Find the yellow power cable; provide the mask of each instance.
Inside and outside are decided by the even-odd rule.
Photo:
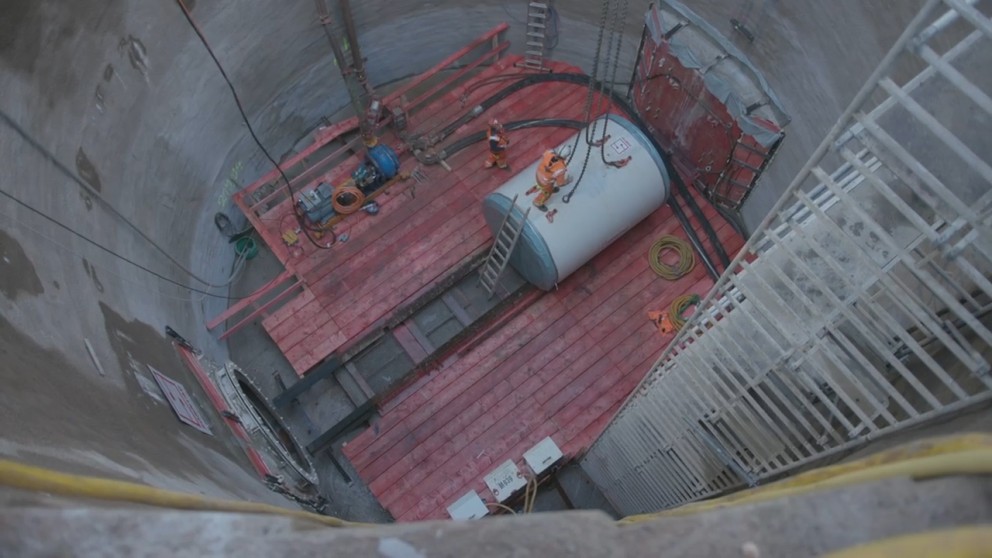
[[[925,440],[881,452],[852,462],[815,469],[774,483],[728,495],[717,499],[689,504],[655,513],[629,516],[620,520],[620,524],[631,524],[667,517],[690,515],[732,506],[762,502],[830,488],[837,488],[895,477],[928,478],[951,475],[978,474],[992,474],[992,435],[982,434],[965,435]]]
[[[516,515],[516,511],[515,511],[510,507],[501,503],[497,502],[487,502],[484,504],[488,507],[497,507],[503,509],[507,511],[511,514]]]
[[[695,514],[737,505],[750,504],[793,496],[831,488],[837,488],[897,477],[920,479],[954,475],[992,474],[992,434],[968,434],[920,441],[891,449],[854,461],[813,470],[764,486],[744,491],[710,501],[696,503],[656,513],[629,516],[620,520],[619,524],[632,524],[667,517]],[[151,487],[131,482],[68,474],[0,459],[0,486],[67,497],[88,498],[186,510],[270,514],[312,521],[332,527],[368,527],[374,524],[350,522],[333,517],[261,503],[215,499]],[[532,511],[540,483],[532,479],[528,481],[525,511]]]
[[[945,558],[975,558],[992,556],[992,529],[988,526],[967,526],[899,536],[872,542],[830,553],[823,558],[920,558],[938,556]]]
[[[539,485],[537,479],[532,477],[533,478],[528,479],[528,482],[525,494],[525,513],[531,513],[533,509],[536,500],[537,492]]]
[[[683,239],[670,235],[663,235],[649,248],[649,264],[656,274],[669,281],[674,281],[688,274],[695,267],[695,256],[691,246]],[[679,254],[679,262],[674,265],[667,264],[661,261],[660,255],[667,250],[672,250]]]
[[[123,502],[178,509],[243,513],[272,514],[310,521],[333,527],[348,527],[368,526],[372,524],[356,523],[301,510],[293,510],[267,504],[230,500],[213,499],[195,495],[150,487],[136,483],[63,473],[0,459],[0,485],[23,490],[47,493],[64,497],[74,497]]]
[[[690,293],[677,297],[672,303],[669,308],[669,319],[675,331],[681,330],[685,326],[686,320],[684,314],[690,307],[699,303],[700,299],[698,295]]]

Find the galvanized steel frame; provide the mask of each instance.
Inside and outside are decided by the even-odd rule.
[[[583,468],[622,514],[657,511],[781,476],[877,438],[989,400],[992,396],[992,335],[986,317],[992,307],[992,125],[992,80],[980,77],[992,53],[992,19],[974,7],[975,0],[928,0],[745,246],[582,461]],[[895,78],[909,63],[924,68],[900,86]],[[962,123],[959,111],[970,109],[975,121]],[[832,174],[822,167],[838,163]]]

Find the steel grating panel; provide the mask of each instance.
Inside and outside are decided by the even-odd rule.
[[[930,0],[913,21],[732,264],[582,460],[583,468],[623,515],[665,509],[771,479],[873,439],[985,401],[992,397],[990,312],[992,305],[992,75],[985,71],[992,62],[992,19],[971,0]],[[898,82],[896,68],[923,68],[912,79]]]

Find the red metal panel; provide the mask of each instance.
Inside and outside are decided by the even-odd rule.
[[[709,91],[702,72],[683,65],[664,40],[658,45],[648,32],[645,37],[636,71],[633,92],[634,105],[662,147],[671,153],[677,170],[692,184],[729,208],[736,209],[748,194],[765,163],[773,154],[777,144],[766,147],[744,132],[722,102]],[[781,130],[774,123],[756,119],[775,134]],[[751,149],[736,148],[738,143],[749,145]],[[653,68],[647,61],[657,61]]]
[[[250,444],[250,438],[241,423],[233,415],[225,416],[225,412],[229,413],[227,406],[217,387],[202,368],[198,360],[191,350],[178,344],[173,344],[183,361],[196,378],[214,407],[229,427],[236,438],[240,441],[247,456],[253,467],[262,479],[272,474],[272,472],[257,451]]]

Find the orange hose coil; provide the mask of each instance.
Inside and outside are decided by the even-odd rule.
[[[342,215],[346,215],[357,212],[363,205],[366,198],[364,193],[358,188],[352,185],[343,185],[335,188],[332,197],[332,205],[335,212]],[[340,201],[341,196],[348,196],[344,202]]]

